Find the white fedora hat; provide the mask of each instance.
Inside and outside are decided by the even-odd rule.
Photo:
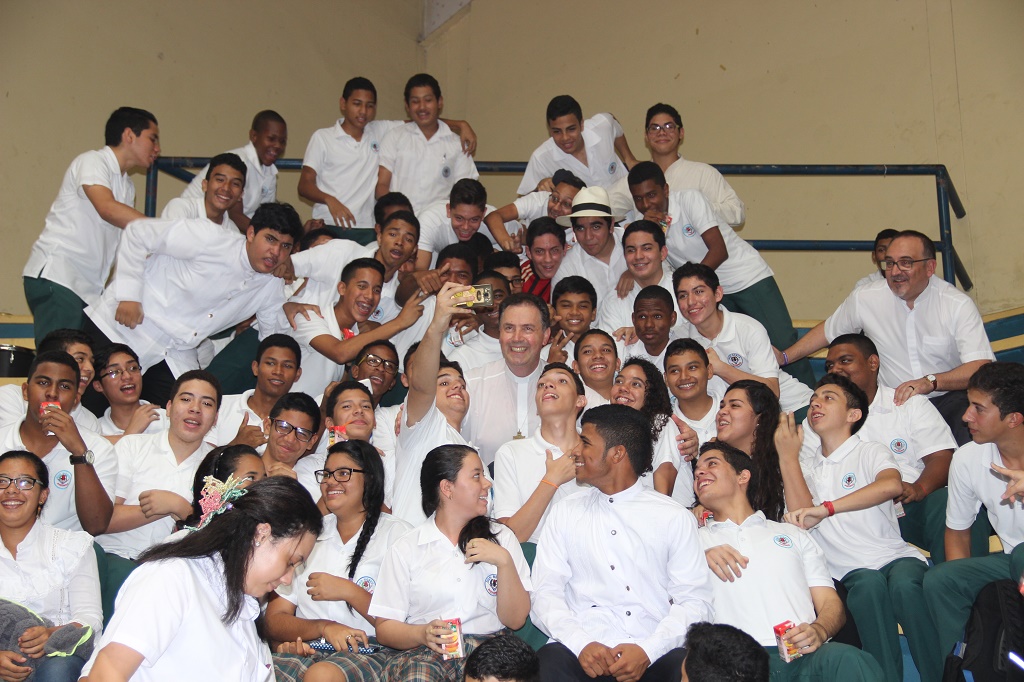
[[[578,217],[593,217],[593,216],[610,218],[613,224],[623,220],[625,216],[615,215],[611,212],[610,200],[607,191],[601,187],[585,187],[578,192],[573,200],[572,211],[569,215],[556,218],[556,222],[560,225],[566,227],[572,227],[571,219]]]

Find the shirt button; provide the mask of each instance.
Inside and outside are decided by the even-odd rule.
[[[627,611],[625,612],[627,616],[631,616],[631,611]]]
[[[608,499],[609,503],[613,503],[614,500],[611,498]]]
[[[612,530],[611,532],[611,536],[612,534],[613,536],[617,534],[617,532],[616,530]]]
[[[610,568],[611,570],[615,570],[615,566],[613,565],[611,565]]]
[[[213,313],[209,313],[208,316],[208,318],[213,318]]]
[[[626,586],[626,591],[630,591],[630,587],[628,586]]]

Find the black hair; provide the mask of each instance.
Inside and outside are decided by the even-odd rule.
[[[402,367],[407,373],[410,360],[418,349],[421,342],[417,340],[410,345],[406,351],[404,356],[402,359]],[[442,351],[440,354],[442,360],[446,359]]]
[[[736,472],[738,474],[745,470],[751,472],[751,485],[753,481],[754,471],[754,463],[752,458],[746,453],[739,449],[724,442],[718,441],[708,441],[700,446],[698,456],[702,455],[710,451],[716,451],[721,453],[723,457]]]
[[[331,239],[339,238],[336,234],[326,227],[323,227],[310,230],[304,234],[300,241],[298,250],[305,251],[309,250],[319,240],[325,237]]]
[[[499,308],[499,318],[503,317],[506,310],[512,307],[525,306],[532,306],[537,310],[541,318],[541,332],[550,326],[550,313],[548,304],[536,295],[527,293],[520,293],[518,294],[512,294],[504,299]]]
[[[325,405],[325,414],[333,419],[333,413],[342,393],[351,390],[357,390],[365,393],[372,404],[374,403],[372,392],[363,384],[357,381],[348,380],[348,381],[339,382],[331,391],[328,395]]]
[[[646,113],[644,128],[646,129],[650,124],[653,117],[659,114],[666,114],[670,116],[679,128],[683,127],[680,114],[676,108],[671,105],[663,103],[657,103],[649,108]]]
[[[884,240],[890,240],[890,241],[900,234],[898,230],[891,228],[885,228],[878,232],[874,240],[874,247],[877,248],[880,242]]]
[[[630,366],[636,366],[640,368],[646,377],[646,384],[643,407],[639,410],[649,422],[652,439],[656,442],[666,424],[670,421],[672,414],[672,407],[670,395],[662,373],[652,362],[640,357],[631,357],[624,362],[620,371]]]
[[[597,309],[597,302],[598,298],[597,293],[592,283],[586,278],[576,275],[570,275],[560,280],[555,286],[552,292],[551,297],[552,306],[557,304],[558,299],[567,294],[587,295],[594,309]]]
[[[843,392],[847,402],[847,409],[860,409],[861,417],[851,425],[851,435],[856,434],[862,427],[868,416],[870,402],[865,391],[847,377],[839,374],[827,373],[816,384],[815,389],[828,385],[836,385]]]
[[[673,287],[674,293],[678,291],[679,284],[683,278],[697,278],[707,286],[713,290],[717,290],[720,285],[720,281],[717,274],[714,269],[701,263],[687,262],[673,272]]]
[[[923,251],[924,257],[928,259],[936,259],[936,251],[934,241],[926,235],[916,230],[904,230],[897,233],[893,239],[902,238],[915,238],[921,243]]]
[[[558,118],[569,115],[575,115],[580,122],[583,123],[583,116],[581,107],[577,101],[571,95],[558,95],[551,99],[546,109],[546,119],[549,123]]]
[[[98,380],[102,371],[110,364],[110,358],[114,355],[119,353],[128,355],[137,363],[139,363],[139,355],[129,346],[122,343],[113,343],[102,348],[94,354],[93,364],[96,374],[96,379]]]
[[[349,366],[357,365],[361,363],[367,353],[373,348],[386,348],[394,355],[397,362],[400,358],[399,351],[392,341],[388,339],[379,339],[381,340],[372,341],[363,346],[356,355],[354,361]]]
[[[364,77],[353,77],[346,82],[343,89],[342,98],[347,100],[355,90],[363,90],[371,92],[376,100],[377,96],[377,92],[373,83],[368,79]]]
[[[565,228],[557,224],[556,220],[548,216],[543,216],[530,222],[526,232],[525,244],[528,248],[532,248],[534,241],[541,236],[547,234],[554,235],[562,246],[566,246]]]
[[[983,365],[972,375],[968,381],[967,389],[983,393],[988,396],[992,403],[999,411],[1001,419],[1012,413],[1024,413],[1024,365],[1014,362],[991,362]]]
[[[512,634],[506,634],[487,639],[472,651],[466,660],[465,667],[465,676],[480,680],[492,678],[500,682],[540,682],[540,662],[537,653],[522,639]]]
[[[421,223],[412,211],[403,209],[394,212],[384,218],[382,218],[383,222],[377,221],[382,230],[388,227],[391,223],[399,220],[407,223],[415,228],[416,235],[418,240],[421,230]]]
[[[287,126],[283,117],[275,111],[269,109],[258,112],[253,118],[251,126],[252,131],[261,132],[269,123],[277,123],[283,126]]]
[[[227,606],[220,620],[229,625],[238,618],[245,600],[246,575],[255,551],[254,539],[259,525],[268,523],[272,539],[297,538],[308,532],[317,537],[322,531],[322,515],[308,492],[298,481],[285,476],[273,476],[254,483],[246,489],[246,493],[231,503],[231,508],[217,515],[201,530],[191,533],[177,542],[156,545],[145,551],[138,559],[139,563],[175,559],[189,559],[219,555],[222,561],[226,587]]]
[[[474,256],[477,261],[478,269],[482,269],[483,263],[483,259],[494,251],[494,246],[485,235],[478,231],[473,234],[466,241],[462,242],[473,252]]]
[[[545,365],[541,372],[541,376],[546,373],[553,370],[561,370],[567,372],[572,376],[577,394],[577,396],[585,395],[585,387],[579,375],[575,372],[566,364],[562,362],[553,362]]]
[[[333,454],[345,454],[354,460],[358,468],[362,468],[363,486],[362,506],[366,516],[354,550],[347,567],[348,579],[353,579],[359,563],[365,552],[378,524],[384,499],[385,475],[383,462],[376,448],[366,441],[353,439],[336,443],[330,447],[324,466],[327,469],[326,463]]]
[[[641,219],[631,223],[626,227],[621,240],[624,252],[626,248],[626,241],[628,237],[638,232],[643,232],[652,236],[654,240],[660,248],[666,247],[666,242],[665,233],[659,224],[653,222],[645,219]]]
[[[696,353],[706,367],[710,362],[706,349],[698,342],[690,338],[679,338],[671,341],[667,347],[665,353],[665,363],[667,372],[667,362],[669,358],[678,355],[682,355],[688,352]]]
[[[675,312],[676,306],[671,293],[663,287],[659,285],[651,285],[641,289],[634,300],[634,311],[636,308],[636,304],[645,300],[652,300],[659,301],[664,304],[671,313]]]
[[[453,186],[449,196],[449,206],[454,207],[458,205],[468,205],[476,207],[482,210],[486,210],[487,194],[485,187],[478,180],[470,178],[462,178],[456,182]]]
[[[211,158],[208,167],[206,175],[206,180],[210,180],[214,169],[218,166],[225,165],[241,173],[244,185],[247,178],[247,166],[238,155],[230,152],[226,152],[217,155]]]
[[[381,225],[388,208],[401,207],[411,212],[412,208],[411,202],[405,195],[400,192],[391,191],[385,194],[376,200],[374,207],[374,218],[376,224]]]
[[[250,225],[256,234],[265,229],[269,229],[292,238],[294,244],[299,242],[303,234],[302,223],[297,212],[290,204],[282,202],[265,202],[258,207],[251,218]]]
[[[363,269],[370,269],[380,274],[382,281],[386,273],[385,266],[374,258],[366,257],[362,257],[353,260],[346,264],[342,270],[340,280],[342,282],[348,284],[358,270]]]
[[[466,445],[454,444],[446,444],[434,448],[426,455],[420,471],[421,504],[423,512],[428,517],[435,513],[440,503],[440,483],[445,480],[455,482],[466,458],[471,454],[479,455],[476,450]],[[487,540],[499,544],[497,536],[490,527],[491,520],[485,516],[477,516],[470,520],[460,532],[458,544],[460,551],[465,552],[469,541],[478,538]]]
[[[479,269],[477,252],[467,242],[455,242],[444,247],[438,254],[436,262],[436,267],[440,268],[443,262],[452,259],[456,259],[465,261],[469,267],[471,275],[474,279]]]
[[[297,342],[291,335],[276,333],[268,336],[261,341],[256,352],[255,361],[259,364],[264,353],[271,348],[283,348],[292,351],[295,357],[296,369],[301,368],[301,349]]]
[[[9,460],[23,460],[29,462],[33,467],[35,471],[35,477],[39,483],[41,489],[46,490],[49,486],[49,471],[45,462],[35,454],[26,450],[11,450],[0,454],[0,464]]]
[[[557,187],[560,184],[566,184],[576,188],[577,190],[587,187],[586,183],[570,171],[565,169],[557,169],[552,176],[552,185]]]
[[[312,422],[311,430],[315,433],[319,431],[322,417],[320,409],[315,400],[307,394],[302,392],[290,392],[280,397],[269,412],[270,421],[276,420],[283,411],[295,411],[305,414],[311,418]]]
[[[628,173],[627,182],[630,188],[651,180],[659,187],[664,187],[667,183],[664,173],[658,165],[652,161],[641,161],[634,166]]]
[[[731,625],[699,622],[689,626],[684,644],[686,655],[683,666],[690,682],[769,682],[769,654],[751,635]]]
[[[184,383],[194,380],[204,381],[210,385],[215,389],[216,401],[217,408],[219,409],[221,405],[223,396],[221,384],[215,375],[206,370],[199,369],[197,370],[190,370],[183,373],[176,379],[169,394],[171,401],[178,394]]]
[[[485,270],[493,270],[500,267],[515,268],[517,271],[521,269],[520,260],[518,255],[510,251],[498,250],[486,255],[484,259],[483,266]]]
[[[579,360],[579,350],[584,340],[591,335],[599,335],[605,338],[611,345],[614,351],[616,359],[618,356],[618,349],[615,341],[609,333],[601,329],[592,326],[591,328],[583,332],[574,344],[574,360],[578,362]]]
[[[879,355],[877,348],[873,341],[863,333],[850,333],[838,336],[829,344],[828,348],[830,349],[840,345],[851,345],[855,347],[867,358],[873,355]]]
[[[105,125],[104,144],[111,147],[116,147],[121,144],[123,132],[126,128],[130,128],[135,135],[139,136],[152,125],[157,125],[157,120],[153,114],[145,110],[131,107],[120,107],[110,114]]]
[[[511,291],[511,284],[508,278],[498,271],[490,269],[485,269],[473,278],[473,284],[478,284],[485,279],[493,279],[505,285],[505,287]]]
[[[604,446],[606,450],[622,445],[626,449],[632,469],[638,477],[652,470],[653,454],[653,442],[650,425],[646,417],[641,411],[620,404],[607,404],[592,408],[583,413],[581,425],[592,423],[604,442]]]
[[[199,465],[194,476],[192,490],[192,514],[178,525],[182,527],[189,526],[196,527],[202,516],[201,499],[206,477],[211,476],[221,482],[225,482],[233,473],[237,467],[239,461],[243,456],[248,455],[260,458],[260,454],[251,446],[243,444],[216,447],[207,454]]]
[[[93,348],[93,339],[89,334],[77,329],[65,329],[54,330],[45,335],[36,348],[37,354],[52,351],[67,351],[73,344],[82,344],[88,346],[92,352]]]
[[[39,353],[35,356],[28,369],[26,378],[31,379],[40,365],[46,363],[50,363],[59,364],[72,369],[75,375],[76,389],[77,394],[77,384],[80,380],[81,376],[81,371],[77,362],[71,355],[64,351],[60,350],[53,350]]]
[[[403,95],[405,103],[408,105],[412,89],[420,87],[427,87],[431,88],[435,98],[440,99],[442,96],[441,88],[436,78],[428,74],[422,73],[414,75],[408,79],[404,89]]]
[[[747,396],[747,401],[756,416],[752,448],[749,454],[754,463],[754,477],[747,491],[748,499],[754,509],[762,511],[769,520],[781,522],[785,509],[785,497],[779,457],[774,441],[775,432],[778,426],[781,410],[778,399],[766,384],[755,380],[740,380],[730,385],[726,392],[726,398],[732,390],[743,390]]]

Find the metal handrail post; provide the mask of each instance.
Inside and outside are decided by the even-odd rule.
[[[941,172],[935,176],[938,206],[941,249],[943,260],[943,276],[946,281],[955,285],[955,272],[949,208],[949,195],[947,189],[947,180]]]
[[[146,176],[146,185],[144,209],[145,215],[149,217],[155,217],[156,213],[158,176],[159,171],[158,162],[152,164],[147,171]]]

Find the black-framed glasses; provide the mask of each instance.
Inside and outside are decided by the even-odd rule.
[[[365,470],[346,467],[342,467],[332,471],[326,469],[314,471],[315,479],[319,485],[329,478],[331,478],[340,483],[348,482],[351,478],[352,473],[364,473]]]
[[[282,435],[288,435],[294,431],[296,439],[302,442],[309,442],[315,434],[313,431],[295,426],[284,420],[277,419],[273,422],[276,432]]]
[[[652,123],[647,126],[647,132],[653,134],[663,130],[670,133],[674,132],[681,127],[674,122],[668,122],[664,124],[660,124]]]
[[[367,352],[363,357],[359,364],[365,363],[374,368],[383,366],[385,372],[391,374],[397,373],[398,369],[398,363],[394,361],[386,360],[376,355]]]
[[[13,482],[18,490],[25,491],[31,490],[37,485],[43,485],[42,481],[26,476],[15,477],[15,478],[0,475],[0,489],[6,489],[10,487]]]
[[[881,261],[882,269],[886,271],[890,270],[895,266],[904,272],[908,271],[917,263],[932,260],[932,258],[912,259],[908,257],[904,257],[897,260],[887,258]]]
[[[137,364],[133,364],[121,369],[122,368],[117,368],[105,371],[101,373],[104,376],[116,381],[124,374],[129,374],[136,375],[141,374],[142,368]]]

